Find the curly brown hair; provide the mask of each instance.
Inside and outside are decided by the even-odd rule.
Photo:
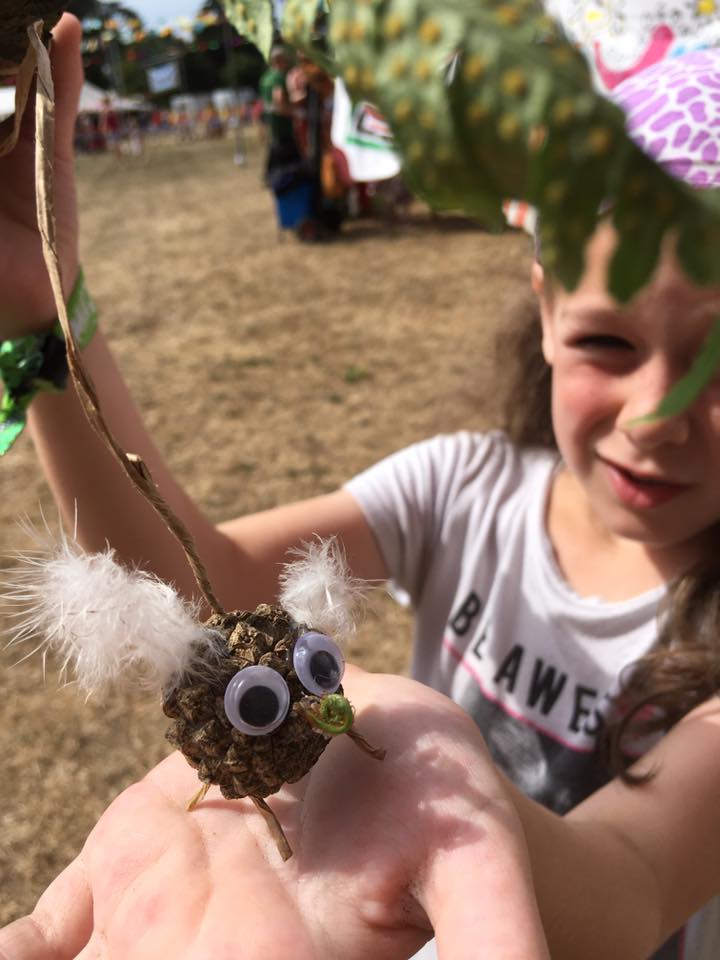
[[[551,415],[551,369],[543,357],[539,310],[535,296],[519,303],[511,323],[499,331],[496,340],[496,369],[503,369],[503,376],[508,375],[500,409],[500,426],[517,446],[557,449]]]

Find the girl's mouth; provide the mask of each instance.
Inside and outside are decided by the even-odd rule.
[[[624,505],[639,509],[647,509],[661,506],[687,490],[689,485],[668,481],[660,477],[636,473],[613,462],[600,457],[601,462],[607,471],[612,488],[618,498]]]

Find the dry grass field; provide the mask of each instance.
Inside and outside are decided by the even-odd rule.
[[[418,205],[403,223],[352,222],[333,244],[302,245],[290,237],[279,241],[271,196],[260,186],[260,150],[251,144],[246,167],[234,167],[230,142],[155,146],[141,162],[102,156],[81,157],[78,164],[84,266],[107,332],[149,426],[181,480],[216,521],[328,490],[390,451],[439,431],[486,426],[491,420],[491,334],[526,292],[529,249],[524,237],[492,236],[457,218],[432,218]],[[14,666],[18,650],[0,652],[0,922],[7,922],[31,908],[40,891],[76,852],[102,809],[123,788],[167,752],[162,713],[155,701],[122,694],[85,704],[71,686],[59,689],[51,663],[44,681],[39,657]],[[25,544],[15,521],[23,513],[35,520],[54,511],[29,442],[25,437],[0,465],[0,551],[5,557]],[[372,670],[401,671],[407,668],[411,626],[407,615],[380,596],[349,656]]]

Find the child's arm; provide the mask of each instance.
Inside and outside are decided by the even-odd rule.
[[[541,910],[553,960],[590,960],[620,957],[624,960],[644,960],[709,899],[720,894],[720,700],[715,699],[694,710],[636,765],[636,772],[655,771],[655,776],[644,786],[631,787],[616,779],[561,818],[531,802],[512,786],[516,805],[524,822]]]
[[[186,960],[291,958],[295,960],[407,960],[435,930],[442,960],[550,960],[534,896],[521,824],[471,718],[445,697],[411,680],[348,670],[343,682],[357,712],[358,730],[388,750],[383,763],[369,757],[345,737],[336,739],[306,777],[267,800],[280,819],[295,854],[283,863],[262,817],[248,801],[223,801],[214,790],[191,814],[184,808],[198,781],[196,773],[177,752],[117,798],[91,833],[80,855],[43,894],[33,914],[0,931],[0,957],[15,960],[59,960],[100,955],[125,959],[182,957]]]

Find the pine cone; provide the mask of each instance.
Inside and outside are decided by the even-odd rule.
[[[242,611],[213,616],[206,622],[226,637],[226,648],[218,664],[206,665],[198,664],[164,700],[163,711],[174,721],[167,733],[167,739],[182,751],[203,782],[218,784],[224,797],[231,799],[248,796],[264,798],[278,791],[284,783],[295,782],[307,773],[322,754],[331,737],[312,727],[301,713],[292,708],[298,703],[317,704],[319,700],[303,687],[293,667],[293,647],[303,629],[281,608],[262,604],[253,613]],[[285,720],[273,732],[254,736],[244,734],[231,723],[225,711],[225,690],[237,672],[251,665],[267,666],[276,671],[286,682],[290,695],[290,705]]]
[[[44,21],[45,39],[49,38],[49,32],[58,21],[67,5],[67,0],[0,0],[0,73],[7,72],[21,64],[28,46],[27,27],[39,20]]]

